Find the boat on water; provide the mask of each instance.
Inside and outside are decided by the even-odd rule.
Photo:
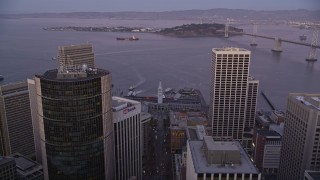
[[[128,39],[130,40],[138,40],[140,39],[134,36],[133,36]]]
[[[134,86],[130,86],[128,90],[130,91],[128,93],[127,96],[136,96],[137,92],[136,94],[135,87]]]
[[[129,91],[127,95],[128,96],[136,96],[136,92],[134,91]]]
[[[117,37],[116,40],[131,40],[129,41],[134,40],[139,40],[139,38],[134,36],[132,36],[127,38],[123,37]]]
[[[1,74],[0,77],[0,81],[4,80],[4,78]]]
[[[299,37],[300,41],[306,41],[307,40],[307,36],[305,35],[300,35]]]
[[[250,43],[250,46],[256,47],[258,44],[256,43]]]
[[[165,93],[168,93],[172,91],[174,89],[170,88],[166,88],[165,91]]]
[[[130,86],[129,89],[129,91],[134,91],[135,88],[132,86]]]

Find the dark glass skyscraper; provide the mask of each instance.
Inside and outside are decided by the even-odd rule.
[[[37,75],[35,79],[35,84],[37,97],[38,111],[42,156],[45,178],[62,180],[66,179],[70,180],[75,179],[90,179],[101,180],[113,178],[113,147],[112,138],[113,130],[111,104],[111,76],[110,72],[100,69],[89,69],[84,65],[82,68],[76,67],[61,68],[58,70],[50,70],[41,75]]]

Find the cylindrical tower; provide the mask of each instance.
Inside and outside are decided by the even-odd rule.
[[[42,75],[37,75],[35,79],[37,96],[39,123],[43,164],[46,179],[69,179],[102,179],[113,179],[113,136],[112,138],[113,130],[111,104],[111,75],[109,71],[98,69],[70,69],[49,70]]]

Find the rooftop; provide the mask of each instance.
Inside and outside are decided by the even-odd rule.
[[[132,106],[136,104],[140,104],[141,103],[133,100],[132,100],[120,97],[113,96],[112,99],[112,108],[114,112],[120,111],[128,107]]]
[[[87,80],[100,77],[106,75],[110,74],[110,72],[106,70],[100,69],[93,69],[89,68],[88,70],[82,71],[82,69],[75,69],[76,72],[74,73],[73,71],[65,70],[65,73],[63,74],[81,74],[81,76],[77,76],[64,78],[60,78],[58,74],[59,74],[58,69],[49,70],[47,71],[42,75],[37,75],[35,76],[40,78],[52,81],[66,82],[73,81],[78,81]],[[84,75],[86,76],[83,76]]]
[[[92,45],[90,44],[81,44],[79,45],[73,45],[59,46],[58,49],[61,50],[69,50],[78,49],[76,50],[83,48],[91,48],[92,51]]]
[[[204,113],[200,112],[170,112],[170,122],[171,126],[176,126],[183,127],[190,126],[203,125],[207,125],[208,123],[207,118]]]
[[[26,179],[36,179],[36,177],[43,177],[43,170],[42,166],[38,163],[26,157],[19,153],[14,153],[7,157],[11,157],[15,159],[18,175],[23,177]]]
[[[194,140],[192,141],[199,140],[200,140],[197,135],[197,129],[196,131],[195,127],[189,127],[186,129],[187,139],[190,140]]]
[[[320,179],[320,171],[316,171],[306,170],[306,173],[310,175],[309,176],[313,178],[315,180],[316,180]]]
[[[239,149],[235,144],[234,142],[218,141],[213,141],[212,137],[210,136],[204,136],[204,138],[203,138],[206,145],[208,149],[208,150],[217,151],[223,150],[227,151],[232,150],[238,151]]]
[[[279,139],[279,140],[281,139],[281,135],[275,131],[271,130],[263,129],[259,130],[257,130],[257,134],[264,136],[268,138],[275,139]]]
[[[320,111],[320,94],[307,94],[303,95],[298,95],[294,97],[303,104],[310,107],[311,108],[312,108],[316,109]]]
[[[22,92],[28,92],[28,88],[27,83],[26,81],[22,81],[24,82],[11,83],[3,85],[0,86],[0,96],[3,95],[3,96],[8,95],[20,94]]]
[[[0,156],[0,166],[8,163],[14,161],[14,158],[8,157],[6,157]]]
[[[235,52],[240,53],[238,52],[244,53],[242,52],[250,53],[250,51],[243,48],[229,47],[226,47],[222,48],[213,48],[212,51],[215,52],[229,52],[227,53],[231,52]]]
[[[283,136],[284,127],[284,123],[279,124],[281,125],[274,124],[270,124],[269,129],[275,131],[280,135]]]
[[[241,146],[239,142],[233,142],[235,147],[237,147],[240,152],[240,159],[241,163],[239,164],[208,164],[204,153],[203,146],[203,141],[189,141],[192,157],[196,173],[249,173],[256,174],[260,173],[258,171],[250,160],[245,151]]]

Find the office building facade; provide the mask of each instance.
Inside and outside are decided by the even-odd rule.
[[[142,166],[143,144],[143,125],[146,119],[142,119],[141,112],[141,103],[136,101],[131,100],[119,97],[112,97],[113,109],[113,115],[114,137],[114,152],[116,161],[115,162],[115,176],[117,180],[126,180],[130,178],[134,178],[138,180],[142,180]]]
[[[17,176],[16,163],[14,158],[10,157],[4,157],[0,156],[0,179],[3,180],[17,180]]]
[[[30,105],[28,89],[26,82],[21,82],[17,83],[9,84],[0,86],[0,131],[1,135],[0,140],[1,147],[0,152],[2,156],[6,156],[17,152],[27,156],[33,156],[35,152],[34,138]]]
[[[90,68],[94,68],[95,66],[93,49],[91,44],[84,44],[82,45],[77,45],[63,46],[59,46],[58,49],[58,54],[59,66],[81,66],[84,64],[85,64]]]
[[[290,93],[288,97],[287,106],[285,116],[285,121],[280,160],[278,179],[283,180],[299,180],[304,178],[304,174],[305,170],[320,171],[320,99],[320,94],[306,94]]]
[[[85,67],[79,68],[79,66],[70,67],[47,71],[42,75],[36,75],[35,80],[35,84],[37,99],[37,107],[42,155],[42,163],[44,171],[44,179],[113,179],[113,130],[111,104],[111,73],[105,70],[99,69],[88,69]]]
[[[211,85],[210,89],[209,120],[212,131],[212,135],[215,140],[237,140],[241,142],[246,149],[250,149],[250,139],[252,138],[253,128],[255,124],[254,118],[254,114],[256,110],[258,86],[259,82],[249,76],[250,56],[251,52],[241,48],[214,48],[212,51]]]
[[[282,138],[280,134],[275,131],[267,129],[261,129],[255,131],[253,139],[254,148],[253,149],[253,160],[258,169],[265,174],[274,174],[278,173],[279,165],[280,161],[281,143]]]

